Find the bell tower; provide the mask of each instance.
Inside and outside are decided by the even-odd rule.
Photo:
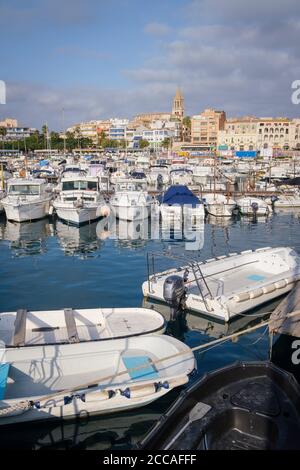
[[[173,100],[172,114],[176,116],[180,119],[183,119],[184,115],[184,99],[179,88],[177,88],[175,96]]]

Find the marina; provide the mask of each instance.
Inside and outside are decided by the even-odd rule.
[[[186,390],[206,372],[213,371],[237,361],[265,361],[271,358],[270,339],[267,329],[259,327],[297,280],[297,272],[287,266],[283,269],[285,279],[295,275],[290,287],[272,270],[272,276],[267,285],[281,283],[278,289],[268,289],[266,301],[255,304],[259,296],[251,296],[251,289],[264,291],[264,286],[254,285],[264,280],[255,278],[253,288],[249,285],[249,307],[243,315],[236,314],[227,324],[219,314],[219,319],[206,312],[199,312],[187,309],[182,315],[173,315],[170,304],[144,297],[141,286],[144,281],[147,285],[147,257],[155,253],[158,272],[177,270],[180,260],[201,264],[212,258],[222,264],[244,255],[246,266],[252,266],[251,256],[265,256],[277,266],[291,258],[297,264],[297,254],[300,250],[298,235],[300,219],[296,209],[287,209],[277,212],[275,208],[265,217],[244,217],[240,214],[224,217],[203,216],[190,232],[168,227],[156,216],[133,222],[116,219],[109,223],[110,215],[83,225],[66,224],[53,213],[41,220],[21,223],[7,220],[4,213],[0,219],[1,246],[0,259],[4,274],[1,288],[1,339],[7,344],[1,364],[14,364],[13,369],[26,366],[24,350],[28,361],[38,362],[39,349],[44,343],[48,347],[71,348],[77,365],[84,347],[91,355],[96,344],[101,343],[101,330],[105,340],[109,335],[102,320],[115,311],[117,337],[124,334],[119,328],[134,320],[136,330],[144,339],[147,327],[144,319],[139,326],[138,311],[141,318],[149,312],[149,330],[157,329],[160,337],[175,338],[188,347],[208,346],[195,353],[197,367],[189,379],[177,372],[168,376],[168,388],[160,387],[158,393],[149,382],[116,382],[121,392],[132,389],[132,398],[116,394],[115,399],[109,399],[114,412],[107,416],[109,409],[105,404],[105,419],[95,416],[100,413],[105,393],[105,381],[101,390],[93,389],[87,394],[87,403],[77,397],[76,404],[89,416],[79,427],[71,420],[59,425],[39,423],[22,439],[16,425],[24,429],[27,420],[40,420],[41,412],[35,407],[16,417],[3,418],[0,434],[4,446],[20,446],[24,448],[77,448],[130,449],[139,444],[152,426],[174,401],[182,389]],[[98,368],[94,370],[91,360],[91,370],[72,378],[71,369],[59,379],[51,373],[54,389],[46,375],[43,380],[43,390],[47,384],[48,395],[57,394],[57,410],[62,410],[59,400],[71,396],[71,403],[64,406],[64,413],[72,418],[73,395],[85,396],[84,383],[94,381],[94,377],[109,376]],[[25,398],[34,403],[42,389],[37,379],[36,388],[39,392],[30,398],[31,389],[25,382],[13,388],[13,376],[8,380],[6,405],[14,406]],[[145,351],[145,338],[138,354],[139,362],[126,363],[128,370],[146,367],[142,359],[152,353]],[[6,424],[17,429],[9,442],[1,430]],[[38,400],[46,415],[55,417],[55,408],[46,409],[41,395]],[[222,341],[236,332],[242,333],[236,340]],[[18,279],[8,276],[11,270],[18,270]],[[251,270],[246,272],[247,276],[263,276]],[[60,433],[61,426],[65,427],[67,442]],[[221,339],[219,344],[209,347],[209,342]],[[115,341],[113,348],[116,354],[118,338],[104,343]],[[283,257],[281,263],[275,260],[281,252]],[[161,348],[162,359],[169,354]],[[63,362],[55,364],[63,371]],[[15,330],[18,316],[20,328]],[[126,412],[127,407],[138,409]],[[137,421],[140,431],[134,430]],[[112,429],[118,429],[112,438]],[[195,246],[195,236],[200,238]],[[127,355],[132,356],[129,348]]]

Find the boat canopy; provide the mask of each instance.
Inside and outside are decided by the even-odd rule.
[[[162,196],[158,196],[158,199],[161,204],[176,205],[174,204],[181,205],[190,205],[195,208],[197,205],[202,204],[201,200],[196,196],[193,193],[187,186],[181,185],[172,185]]]

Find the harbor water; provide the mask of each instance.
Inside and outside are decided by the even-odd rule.
[[[69,307],[77,308],[154,306],[169,320],[169,310],[167,306],[144,301],[141,288],[142,283],[147,277],[147,252],[156,253],[155,268],[158,272],[181,263],[164,254],[203,260],[228,253],[269,246],[290,246],[300,252],[300,215],[294,210],[273,213],[267,218],[211,218],[193,230],[192,237],[179,231],[165,232],[158,226],[155,231],[149,224],[129,224],[125,227],[106,225],[103,220],[79,228],[67,225],[56,219],[45,219],[30,223],[20,223],[7,222],[2,214],[0,221],[0,258],[1,272],[0,295],[0,311],[14,311],[20,308],[35,310],[63,309]],[[0,430],[0,446],[4,447],[36,449],[128,449],[135,445],[172,403],[181,391],[176,389],[151,405],[133,411],[91,418],[87,417],[69,422],[22,426],[8,431]],[[261,328],[256,331],[197,353],[197,371],[191,380],[235,361],[247,361],[266,360],[270,358],[270,340],[267,328]],[[258,322],[277,304],[278,300],[271,305],[267,305],[238,318],[229,324],[222,324],[196,314],[188,313],[176,321],[169,322],[167,332],[194,347],[245,328]]]

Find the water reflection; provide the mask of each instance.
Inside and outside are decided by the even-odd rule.
[[[46,239],[51,235],[51,228],[48,219],[44,219],[33,222],[28,222],[20,223],[7,221],[5,225],[2,226],[2,239],[10,241],[10,247],[15,257],[21,257],[42,254],[46,253],[47,249]]]
[[[97,236],[97,222],[78,227],[66,224],[60,220],[57,220],[55,224],[55,232],[61,246],[66,256],[77,256],[82,259],[92,256],[94,256],[101,247],[102,241]]]

